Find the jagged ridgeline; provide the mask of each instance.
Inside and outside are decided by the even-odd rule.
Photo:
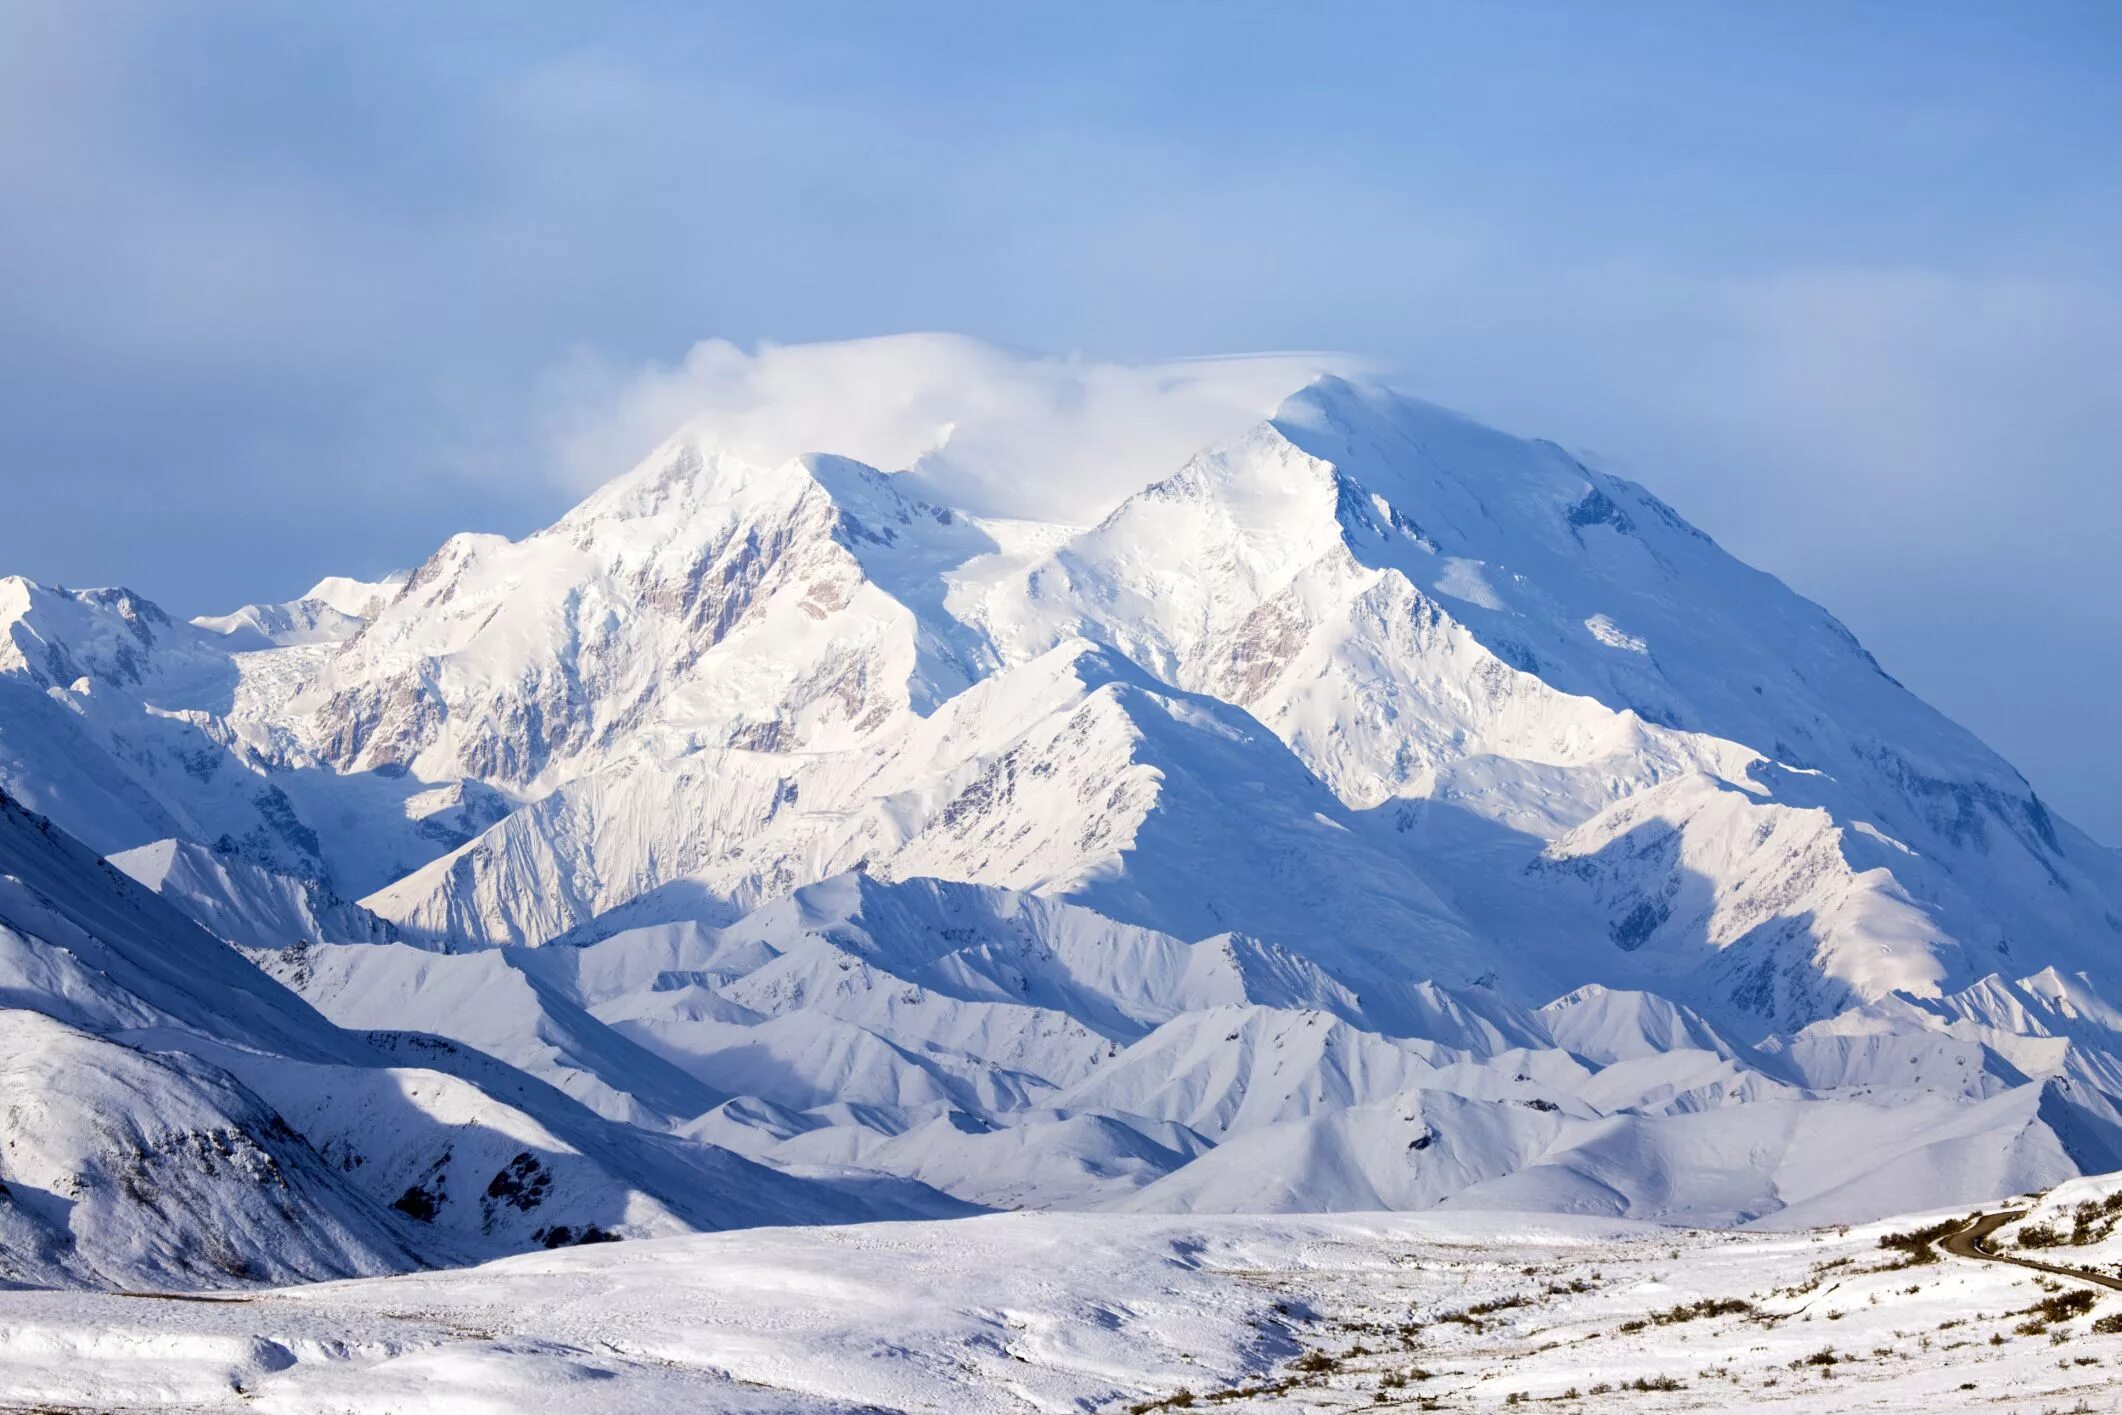
[[[1830,614],[1732,558],[1641,486],[1388,390],[1324,376],[1101,501],[1054,473],[1034,516],[997,514],[963,457],[873,467],[824,427],[807,455],[779,457],[703,419],[534,536],[456,535],[409,573],[183,624],[134,594],[0,582],[0,912],[14,1067],[0,1255],[32,1281],[198,1284],[332,1275],[729,1224],[1038,1207],[1183,1211],[1491,1207],[1788,1226],[1979,1201],[2122,1165],[2122,858],[2053,816],[2009,763],[1895,683]]]

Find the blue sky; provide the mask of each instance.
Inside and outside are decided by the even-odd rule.
[[[697,339],[794,341],[943,328],[1030,348],[1121,358],[1285,348],[1356,351],[1425,396],[1592,453],[1652,486],[1737,552],[1835,609],[1899,677],[2004,749],[2063,812],[2122,842],[2122,475],[2122,8],[2109,4],[829,5],[169,5],[0,1],[0,569],[72,584],[124,581],[188,614],[298,591],[323,572],[371,572],[415,560],[454,529],[530,530],[568,502],[582,481],[562,435],[641,369],[676,362]]]

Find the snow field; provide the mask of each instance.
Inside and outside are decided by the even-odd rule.
[[[83,1293],[0,1292],[0,1400],[113,1410],[250,1409],[273,1411],[925,1411],[1424,1409],[1906,1411],[2111,1409],[2122,1388],[2122,1337],[2091,1333],[2092,1320],[2122,1295],[2040,1333],[2020,1333],[2027,1309],[2068,1284],[2003,1267],[1948,1258],[1912,1267],[1877,1241],[1892,1225],[1770,1236],[1651,1229],[1648,1225],[1511,1215],[1159,1218],[1018,1214],[950,1222],[753,1231],[612,1245],[502,1260],[476,1269],[267,1291],[235,1301],[172,1302]]]

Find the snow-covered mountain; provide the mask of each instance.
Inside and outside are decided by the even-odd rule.
[[[245,640],[178,623],[157,606],[126,590],[67,591],[12,577],[0,581],[0,786],[27,808],[49,814],[90,847],[108,854],[172,838],[198,843],[276,873],[324,881],[351,896],[389,881],[467,839],[506,813],[509,800],[493,788],[471,781],[431,782],[388,772],[341,773],[327,770],[283,722],[288,700],[322,663],[328,644],[243,651]]]
[[[339,644],[353,637],[402,590],[411,573],[398,571],[373,583],[340,576],[326,577],[297,599],[280,603],[247,605],[228,615],[194,617],[191,624],[227,640],[230,648],[244,650]]]
[[[1897,684],[1828,613],[1736,560],[1635,483],[1385,389],[1324,376],[1115,498],[1056,472],[1020,500],[1051,519],[974,514],[951,493],[1069,464],[1025,442],[992,468],[967,465],[945,408],[941,449],[894,466],[853,427],[807,426],[800,456],[705,417],[534,536],[455,535],[411,572],[182,625],[135,595],[0,582],[0,788],[78,837],[224,956],[326,1059],[193,1014],[199,1056],[274,1111],[376,1208],[317,1271],[388,1266],[389,1241],[427,1256],[537,1239],[420,1137],[354,1140],[333,1127],[396,1108],[551,1139],[612,1203],[561,1227],[639,1232],[832,1209],[940,1213],[976,1206],[1282,1210],[1445,1205],[1568,1209],[1695,1222],[1796,1224],[1979,1200],[2122,1164],[2122,859],[2053,816],[2012,767]],[[21,1004],[108,1046],[145,1024],[84,1021],[58,984]],[[347,1042],[373,1028],[445,1037],[432,1080],[395,1081],[414,1043]],[[327,1076],[358,1104],[324,1104],[296,1078]],[[1003,446],[990,399],[968,450]],[[438,1195],[429,1248],[402,1220]],[[721,1199],[681,1198],[692,1171]]]
[[[607,1121],[531,1076],[441,1037],[402,1030],[344,1031],[150,891],[40,818],[0,795],[0,1060],[10,1093],[0,1171],[0,1270],[16,1281],[133,1288],[300,1281],[462,1262],[526,1247],[734,1226],[935,1210],[937,1204],[792,1179],[713,1146]]]

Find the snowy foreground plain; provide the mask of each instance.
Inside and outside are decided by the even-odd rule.
[[[957,1221],[770,1229],[595,1246],[507,1259],[471,1269],[186,1300],[38,1291],[0,1292],[0,1401],[36,1409],[342,1411],[1098,1411],[1401,1408],[1405,1409],[2103,1411],[2122,1407],[2122,1336],[2091,1329],[2122,1297],[2101,1291],[2091,1308],[2045,1324],[2030,1308],[2086,1286],[2018,1268],[1945,1256],[1913,1265],[1878,1239],[1916,1221],[1784,1234],[1684,1231],[1614,1220],[1490,1214],[1170,1217],[1017,1213]],[[2107,1180],[2068,1184],[2025,1221],[2067,1228],[2071,1204],[2119,1187]],[[2122,1270],[2122,1240],[2033,1254],[2108,1271]]]

